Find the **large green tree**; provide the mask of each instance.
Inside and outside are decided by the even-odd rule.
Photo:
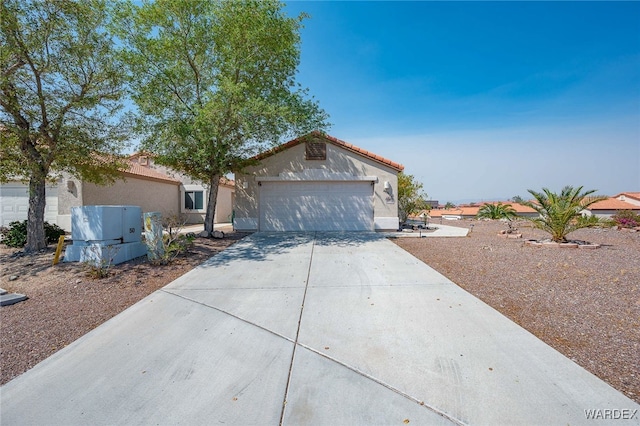
[[[415,180],[414,176],[400,172],[398,175],[398,202],[399,218],[401,223],[405,223],[409,216],[429,207],[426,200],[427,196],[423,191],[423,184]]]
[[[247,159],[287,137],[293,137],[313,130],[326,128],[326,115],[295,81],[300,52],[300,32],[303,16],[292,18],[285,15],[282,3],[273,0],[245,1],[158,0],[137,5],[130,2],[118,5],[120,16],[118,30],[124,44],[124,55],[130,68],[133,97],[141,113],[141,127],[146,133],[142,145],[157,155],[155,160],[204,183],[209,189],[204,229],[212,233],[219,181],[221,177],[242,167]]]
[[[544,187],[541,192],[530,190],[527,191],[534,197],[535,201],[526,201],[521,203],[530,207],[537,211],[540,216],[536,218],[525,218],[533,223],[535,227],[540,229],[550,234],[553,241],[558,242],[565,242],[568,234],[578,229],[598,225],[599,221],[591,221],[582,219],[582,211],[592,204],[607,198],[603,196],[591,196],[596,190],[589,190],[582,192],[583,186],[575,188],[571,186],[565,186],[560,193],[555,193]]]
[[[116,155],[121,149],[127,136],[126,126],[115,120],[123,93],[123,74],[117,62],[111,38],[105,30],[108,18],[106,2],[98,0],[71,1],[67,0],[2,0],[0,6],[0,181],[19,179],[29,183],[29,203],[26,251],[36,251],[46,246],[44,227],[45,195],[46,180],[57,172],[67,171],[86,180],[101,183],[111,180],[122,164]]]

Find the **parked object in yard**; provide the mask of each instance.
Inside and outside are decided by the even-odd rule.
[[[84,206],[72,208],[72,236],[73,244],[66,249],[64,258],[65,262],[75,261],[86,262],[96,265],[103,264],[107,261],[112,264],[118,264],[147,254],[147,247],[141,240],[142,210],[137,206]]]

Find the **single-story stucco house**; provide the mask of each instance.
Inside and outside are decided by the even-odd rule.
[[[203,223],[206,208],[207,188],[190,181],[183,182],[178,175],[171,176],[155,166],[150,156],[135,154],[130,158],[128,168],[121,172],[120,178],[110,185],[102,186],[80,180],[70,175],[63,173],[61,178],[46,187],[45,221],[56,224],[67,231],[71,231],[71,207],[91,205],[133,205],[140,206],[143,212],[160,212],[163,216],[182,215],[187,224]],[[0,185],[0,226],[8,226],[11,221],[26,220],[28,211],[28,186],[23,183],[16,181]],[[216,222],[231,222],[234,186],[232,181],[223,178],[219,189],[215,216]]]
[[[248,167],[235,175],[236,191],[234,228],[243,231],[369,231],[397,230],[399,225],[397,195],[398,173],[405,169],[402,165],[328,135],[316,131],[279,146],[254,158],[259,164]]]
[[[640,192],[624,192],[611,197],[637,206],[640,206]]]
[[[612,197],[595,203],[591,205],[586,209],[582,211],[582,214],[586,216],[595,216],[606,219],[610,218],[618,212],[625,210],[629,210],[640,215],[640,204],[634,204],[628,201],[623,201],[618,198],[614,198]],[[626,199],[629,200],[628,196]]]
[[[432,209],[427,213],[430,218],[434,220],[439,219],[451,220],[468,219],[472,219],[476,217],[481,207],[486,204],[496,204],[500,202],[482,202],[477,205],[469,206],[462,206],[450,209]],[[522,217],[536,217],[540,215],[533,209],[527,206],[515,202],[503,201],[502,204],[511,206],[515,211],[517,216]]]

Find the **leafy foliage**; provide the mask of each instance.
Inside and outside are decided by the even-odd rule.
[[[0,36],[2,43],[0,55],[0,125],[4,129],[0,134],[0,181],[20,179],[29,182],[29,219],[26,251],[41,249],[46,245],[44,230],[45,182],[51,174],[66,171],[85,180],[100,183],[112,181],[116,172],[124,166],[118,155],[129,135],[123,121],[117,120],[124,89],[122,68],[116,58],[112,39],[105,30],[109,15],[104,0],[69,1],[3,0],[0,4]]]
[[[479,209],[477,214],[477,218],[482,219],[503,219],[512,220],[517,214],[515,209],[509,204],[504,204],[500,202],[494,204],[485,204]]]
[[[17,248],[25,246],[27,241],[27,220],[22,221],[15,221],[10,223],[8,228],[4,227],[0,228],[0,233],[2,236],[1,242],[10,247],[15,247]],[[44,228],[47,244],[56,243],[61,235],[65,235],[65,231],[56,225],[44,221]]]
[[[576,230],[594,225],[590,222],[581,218],[582,216],[581,212],[590,205],[607,198],[602,196],[591,196],[596,190],[590,190],[582,192],[582,186],[575,188],[571,186],[565,186],[559,194],[552,192],[548,188],[543,188],[542,192],[538,192],[531,190],[527,191],[535,198],[535,202],[526,201],[521,204],[531,207],[539,213],[541,217],[533,218],[525,218],[533,223],[535,227],[549,233],[553,241],[558,242],[564,242],[568,234]]]
[[[402,223],[406,222],[409,216],[429,208],[426,198],[428,197],[423,191],[423,184],[414,180],[414,176],[405,174],[401,171],[398,175],[398,197],[397,195],[400,222]]]
[[[289,18],[282,10],[283,4],[275,0],[253,1],[246,0],[230,1],[158,0],[137,5],[132,2],[116,4],[119,24],[116,29],[124,45],[122,55],[128,65],[133,97],[141,113],[139,128],[145,132],[144,147],[157,154],[156,161],[210,186],[204,229],[212,233],[219,177],[242,168],[250,157],[288,136],[295,136],[326,127],[326,115],[294,80],[299,60],[300,30],[304,16]]]
[[[88,276],[94,279],[100,279],[108,277],[111,273],[110,269],[113,265],[113,261],[120,249],[120,246],[116,245],[109,245],[104,248],[96,245],[90,245],[83,248],[84,256],[88,259],[83,264],[87,276]]]
[[[148,250],[148,257],[151,263],[157,265],[166,265],[171,263],[175,258],[184,253],[192,246],[195,239],[195,235],[191,233],[182,236],[181,232],[186,222],[186,217],[181,215],[170,215],[161,220],[158,216],[145,218],[145,240]],[[162,230],[162,235],[154,235],[154,229]]]
[[[616,212],[611,218],[614,222],[617,225],[624,228],[634,228],[640,226],[640,214],[636,213],[631,210],[623,210]]]

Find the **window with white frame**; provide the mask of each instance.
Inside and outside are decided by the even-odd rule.
[[[194,185],[185,185],[185,186],[182,192],[182,212],[205,212],[205,189],[200,186]]]

